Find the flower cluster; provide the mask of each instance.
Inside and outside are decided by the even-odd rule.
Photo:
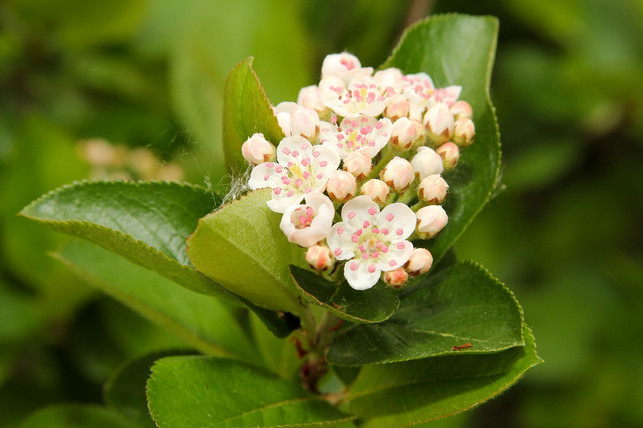
[[[472,144],[475,134],[471,105],[459,99],[461,86],[436,88],[428,74],[422,73],[404,75],[399,69],[391,68],[375,72],[371,67],[362,67],[356,56],[346,53],[328,55],[324,60],[320,84],[301,89],[297,102],[283,102],[272,109],[286,137],[275,145],[257,132],[242,145],[242,155],[254,166],[248,184],[251,189],[273,188],[268,207],[283,215],[280,226],[290,242],[308,248],[306,256],[310,267],[320,272],[333,270],[337,263],[344,263],[343,274],[350,286],[359,290],[372,288],[382,276],[387,285],[398,287],[404,285],[410,276],[417,276],[429,270],[433,261],[431,253],[423,248],[414,248],[411,239],[431,239],[447,224],[448,216],[442,206],[449,188],[441,173],[457,166],[460,148]]]

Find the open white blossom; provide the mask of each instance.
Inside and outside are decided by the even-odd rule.
[[[277,148],[277,157],[278,163],[270,162],[263,163],[254,167],[248,184],[251,189],[255,189],[268,187],[273,188],[272,199],[266,203],[275,212],[283,213],[289,206],[297,205],[303,200],[304,196],[312,192],[322,192],[332,172],[338,168],[340,161],[339,155],[334,151],[326,147],[318,145],[313,146],[309,141],[300,136],[291,136],[283,139]]]
[[[327,237],[330,231],[335,212],[332,201],[324,195],[318,192],[311,192],[305,196],[306,205],[294,205],[287,208],[284,213],[280,225],[281,229],[287,237],[289,242],[308,248],[316,244]]]
[[[344,205],[341,213],[342,221],[333,226],[327,240],[330,248],[337,260],[347,260],[344,267],[344,275],[351,287],[357,290],[364,290],[372,287],[377,283],[382,271],[386,272],[399,268],[406,263],[413,251],[413,245],[407,239],[414,231],[416,224],[416,216],[409,207],[401,203],[394,203],[387,206],[380,212],[379,206],[368,196],[357,196]]]
[[[390,120],[386,118],[378,120],[374,118],[365,116],[361,117],[348,117],[343,119],[339,127],[331,128],[327,128],[324,132],[320,133],[319,139],[322,144],[338,151],[340,158],[344,159],[353,152],[358,151],[362,151],[372,158],[376,156],[384,146],[385,147],[391,136],[392,124]]]
[[[363,116],[376,117],[383,113],[390,98],[395,95],[390,89],[383,88],[371,77],[365,77],[351,80],[347,87],[338,86],[330,86],[328,90],[322,90],[325,105],[330,108],[337,114],[344,117]]]

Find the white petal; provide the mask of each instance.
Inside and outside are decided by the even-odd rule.
[[[294,205],[299,205],[303,199],[304,195],[300,193],[295,193],[294,192],[292,196],[288,196],[285,190],[278,195],[273,192],[271,200],[266,202],[268,206],[273,212],[284,213],[285,210]]]
[[[285,173],[277,173],[275,169],[279,166],[272,162],[266,162],[258,165],[254,167],[251,173],[251,176],[248,182],[248,186],[252,189],[256,189],[268,187],[275,188],[283,185],[282,184],[281,178]]]
[[[357,245],[351,241],[351,236],[354,231],[350,226],[343,222],[339,222],[332,226],[331,230],[327,238],[328,245],[337,260],[347,260],[353,258],[355,254],[354,251]]]
[[[391,137],[392,129],[393,125],[389,118],[384,118],[375,123],[372,133],[367,137],[373,140],[375,144],[364,149],[368,153],[371,158],[375,157],[386,145]]]
[[[371,225],[375,225],[380,217],[379,206],[368,196],[364,195],[360,195],[347,202],[342,208],[341,216],[344,222],[348,224],[351,229],[356,230],[362,229],[365,222],[368,221]]]
[[[390,271],[402,266],[407,262],[413,252],[413,246],[411,242],[404,240],[391,242],[386,253],[380,253],[377,262],[377,267],[383,271]]]
[[[417,218],[414,212],[406,205],[402,203],[394,203],[385,207],[380,215],[379,220],[377,224],[379,228],[388,228],[391,232],[391,239],[398,239],[402,240],[407,238],[414,232],[417,222]]]
[[[346,262],[344,269],[344,275],[350,286],[356,290],[364,290],[372,288],[378,281],[382,271],[374,264],[370,261],[353,259]]]
[[[304,158],[312,156],[312,144],[305,138],[301,136],[291,136],[283,139],[279,144],[277,148],[277,157],[279,164],[285,167],[290,163],[297,165],[299,165]]]

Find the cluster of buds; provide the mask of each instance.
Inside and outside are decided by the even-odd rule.
[[[471,105],[459,99],[461,86],[436,87],[426,73],[404,75],[399,69],[391,68],[375,72],[371,67],[362,67],[356,56],[346,53],[328,55],[323,61],[320,84],[301,88],[297,102],[281,103],[272,109],[286,137],[279,142],[269,142],[262,134],[256,133],[242,145],[243,157],[254,166],[248,184],[251,189],[272,187],[272,196],[267,205],[274,211],[283,214],[280,226],[289,241],[307,249],[306,258],[311,268],[319,272],[336,272],[338,263],[343,263],[343,276],[351,287],[360,290],[371,288],[382,278],[390,287],[400,288],[412,277],[427,273],[434,259],[427,249],[413,247],[412,239],[432,239],[446,226],[449,217],[441,205],[447,196],[449,186],[441,174],[457,166],[461,148],[472,144],[475,134]],[[342,220],[334,222],[338,213]]]

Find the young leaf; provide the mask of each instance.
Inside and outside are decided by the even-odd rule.
[[[456,355],[390,364],[363,367],[361,373],[351,389],[348,400],[350,400],[349,411],[366,420],[363,426],[383,428],[413,425],[446,417],[461,412],[477,405],[497,395],[511,386],[530,368],[542,362],[536,353],[534,340],[530,330],[525,325],[524,330],[526,346],[516,347],[499,353],[484,355]]]
[[[89,405],[72,404],[70,405],[62,405],[44,408],[31,415],[21,426],[24,428],[85,428],[89,427],[96,428],[141,428],[136,424],[124,418],[117,413],[101,406]]]
[[[328,359],[332,364],[348,366],[403,361],[457,353],[488,353],[501,351],[511,347],[524,345],[522,334],[522,311],[512,293],[480,266],[470,262],[455,265],[428,277],[422,277],[400,297],[401,303],[399,310],[388,320],[379,324],[355,325],[339,332],[329,350]]]
[[[232,292],[241,296],[260,306],[297,313],[301,307],[293,282],[288,270],[289,264],[301,264],[302,251],[296,246],[289,243],[280,228],[280,214],[273,212],[267,207],[266,202],[270,197],[271,189],[260,189],[249,193],[200,220],[197,229],[188,240],[187,252],[196,269]]]
[[[444,207],[449,216],[448,226],[434,239],[427,241],[416,241],[416,246],[420,245],[429,249],[437,261],[456,240],[486,203],[499,180],[500,162],[500,143],[496,117],[489,95],[489,85],[495,52],[498,25],[496,19],[489,17],[477,17],[458,15],[445,15],[431,18],[416,24],[407,31],[389,59],[382,67],[398,67],[405,73],[427,72],[438,88],[456,84],[462,86],[461,99],[470,103],[473,109],[476,135],[474,144],[462,150],[459,163],[455,170],[444,175],[450,187]]]
[[[312,395],[269,372],[237,361],[194,356],[190,357],[170,357],[157,361],[152,369],[152,375],[148,381],[148,404],[154,418],[159,427],[195,426],[204,427],[224,426],[231,427],[321,425],[335,425],[350,421],[353,417],[340,411],[322,399]]]
[[[322,306],[340,318],[357,323],[377,323],[388,319],[397,309],[400,303],[398,297],[390,290],[381,284],[367,290],[358,291],[353,289],[345,282],[341,284],[332,283],[320,277],[311,271],[293,266],[289,266],[292,276],[303,297],[310,302]]]
[[[221,287],[198,274],[189,264],[185,248],[186,239],[196,227],[198,219],[211,212],[220,201],[218,197],[207,192],[203,189],[195,186],[164,182],[144,182],[106,181],[102,182],[78,182],[46,194],[22,210],[21,214],[58,231],[78,236],[96,243],[168,278],[193,291],[223,297],[229,296]]]
[[[74,269],[74,271],[93,285],[124,303],[143,316],[160,325],[198,349],[209,354],[252,359],[255,354],[249,340],[237,322],[231,308],[213,297],[201,295],[177,286],[167,279],[104,249],[83,241],[72,241],[60,250],[56,257]]]
[[[266,139],[276,145],[285,137],[274,115],[269,101],[266,96],[259,80],[252,67],[253,58],[249,57],[235,66],[228,76],[224,91],[223,129],[224,151],[228,171],[233,174],[246,169],[248,164],[241,154],[241,147],[244,142],[255,133],[263,133]]]

